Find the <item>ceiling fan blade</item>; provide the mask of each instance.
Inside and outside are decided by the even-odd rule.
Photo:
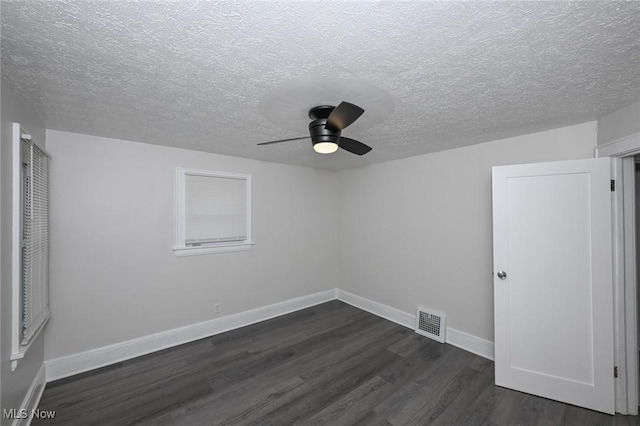
[[[364,113],[365,110],[353,104],[346,102],[342,102],[329,114],[325,128],[334,132],[339,132],[353,123]]]
[[[348,138],[341,137],[338,144],[340,148],[357,155],[363,155],[367,153],[373,149],[365,144],[356,140]]]
[[[291,138],[286,139],[271,141],[259,143],[256,145],[266,145],[279,143],[284,142],[299,140],[305,139],[309,139],[310,137],[311,136],[307,136],[303,137]]]

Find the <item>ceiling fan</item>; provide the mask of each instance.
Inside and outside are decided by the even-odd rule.
[[[341,102],[337,107],[324,105],[315,107],[309,110],[309,116],[312,120],[309,125],[310,136],[284,139],[260,143],[256,145],[266,145],[311,138],[314,150],[319,153],[328,154],[335,152],[340,148],[357,155],[363,155],[372,150],[372,148],[365,144],[353,139],[341,137],[341,131],[353,123],[364,113],[364,109],[347,102]]]

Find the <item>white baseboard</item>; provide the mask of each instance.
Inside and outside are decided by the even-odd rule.
[[[413,329],[415,324],[415,315],[394,308],[351,293],[340,289],[336,289],[337,299],[378,316],[389,320],[403,326]]]
[[[415,329],[415,315],[397,309],[348,292],[340,289],[336,289],[337,299],[356,307],[399,324],[408,328]],[[494,343],[476,336],[448,327],[446,328],[446,342],[467,351],[494,361]]]
[[[411,329],[415,329],[415,314],[405,312],[340,289],[332,289],[243,312],[151,335],[83,352],[46,361],[46,381],[49,382],[123,361],[154,352],[228,331],[337,299],[363,310]],[[494,360],[494,347],[493,342],[447,327],[446,342],[465,350],[489,359]]]
[[[494,342],[489,341],[473,335],[448,327],[447,326],[446,335],[446,343],[447,343],[488,359],[494,361]]]
[[[30,386],[20,407],[20,413],[27,413],[25,418],[14,419],[11,426],[29,426],[32,420],[34,411],[37,409],[46,384],[46,367],[43,363]]]
[[[321,292],[231,315],[123,342],[76,354],[53,359],[46,361],[46,380],[51,381],[88,371],[157,351],[193,341],[242,327],[336,299],[336,289]]]

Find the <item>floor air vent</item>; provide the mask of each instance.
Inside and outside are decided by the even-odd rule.
[[[445,324],[446,316],[442,313],[435,311],[429,309],[429,310],[419,307],[417,312],[416,329],[415,328],[416,333],[420,334],[435,340],[441,343],[445,343]]]

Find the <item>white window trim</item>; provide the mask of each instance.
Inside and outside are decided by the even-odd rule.
[[[21,139],[21,131],[19,123],[13,123],[12,134],[12,202],[12,314],[11,361],[11,370],[15,371],[19,363],[30,346],[24,347],[20,345],[20,316],[21,294],[21,258],[20,254],[21,250],[21,212],[22,208],[21,203],[21,167],[20,163],[21,159],[20,145]]]
[[[21,345],[21,320],[22,286],[21,280],[22,264],[21,256],[22,240],[21,236],[22,228],[22,192],[21,181],[22,177],[21,152],[21,141],[22,137],[30,139],[30,135],[21,128],[20,124],[13,122],[12,127],[12,251],[12,295],[11,330],[11,371],[15,371],[19,364],[47,323],[48,318],[40,327],[27,345]],[[36,141],[32,141],[46,156],[50,157],[47,151]]]
[[[251,175],[234,173],[181,168],[176,168],[175,191],[175,244],[173,248],[174,255],[177,257],[199,255],[218,253],[244,251],[248,250],[255,244],[252,240],[251,233]],[[246,226],[247,232],[247,238],[243,241],[239,241],[214,243],[204,246],[186,246],[185,241],[185,176],[188,174],[224,178],[240,179],[246,181],[246,188],[247,222]]]

